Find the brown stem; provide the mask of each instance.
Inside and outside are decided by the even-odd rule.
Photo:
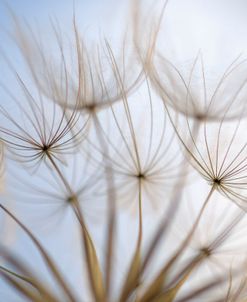
[[[86,254],[86,259],[87,269],[89,277],[91,289],[96,301],[100,301],[104,300],[103,295],[104,297],[104,291],[102,287],[101,280],[98,283],[98,279],[101,279],[101,273],[99,268],[97,254],[92,240],[89,232],[86,226],[77,196],[74,193],[69,184],[61,172],[59,168],[53,159],[51,155],[47,151],[47,156],[55,170],[59,176],[68,191],[73,197],[73,201],[71,204],[74,212],[76,216],[81,227],[82,234],[84,246],[84,250]],[[93,267],[96,267],[97,273],[95,273]]]
[[[176,190],[174,190],[174,193],[170,201],[170,206],[166,212],[165,211],[165,216],[162,220],[162,222],[154,236],[143,262],[141,269],[141,272],[143,272],[147,266],[151,259],[156,247],[160,241],[162,236],[164,236],[167,231],[170,224],[171,219],[174,217],[175,213],[179,206],[179,201],[185,186],[187,179],[188,160],[186,159],[182,162],[182,166],[181,170],[183,175],[182,176],[184,177],[178,179],[177,183],[175,185]],[[192,130],[191,131],[196,139],[199,130],[200,124],[196,121],[193,126]]]

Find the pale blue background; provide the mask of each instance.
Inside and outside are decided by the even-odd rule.
[[[176,60],[181,61],[192,60],[201,48],[206,60],[214,70],[221,69],[221,64],[231,61],[241,52],[246,54],[247,44],[247,25],[246,14],[247,8],[246,1],[236,0],[223,1],[211,0],[207,1],[191,0],[170,0],[167,10],[167,16],[164,20],[164,29],[167,34],[166,38],[160,38],[160,47],[171,57],[177,55]],[[50,25],[49,20],[56,17],[66,32],[72,27],[73,5],[74,2],[77,20],[80,25],[80,30],[94,39],[100,34],[106,35],[109,39],[116,41],[119,33],[125,24],[128,0],[105,0],[71,1],[62,0],[45,1],[24,0],[4,1],[0,0],[0,46],[8,55],[17,66],[21,69],[18,52],[6,33],[3,29],[10,31],[12,22],[6,4],[10,6],[18,18],[24,18],[31,24],[38,23],[44,33],[49,30]],[[15,296],[0,283],[0,301],[13,302],[26,301]],[[43,239],[58,261],[71,251],[65,250],[60,246]],[[11,76],[3,60],[0,58],[0,82],[4,77],[4,81],[11,83]],[[26,238],[21,245],[21,232],[17,232],[20,248],[20,254],[25,254],[26,249],[36,250]],[[32,259],[36,264],[37,271],[42,264],[38,253],[34,252]],[[63,267],[64,271],[68,270],[68,274],[78,273],[69,271],[69,267]],[[5,103],[0,91],[0,104]],[[69,233],[64,228],[63,232],[69,237]],[[148,22],[150,14],[147,10],[146,14]],[[63,251],[63,256],[59,255],[59,251]],[[53,43],[49,39],[46,43]],[[71,237],[71,244],[73,244],[73,237]],[[174,49],[179,50],[175,54]]]

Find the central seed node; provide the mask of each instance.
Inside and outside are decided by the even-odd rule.
[[[209,248],[208,247],[204,247],[200,249],[201,254],[205,256],[205,257],[209,257],[211,254],[211,252]]]
[[[67,200],[68,203],[75,203],[77,198],[76,195],[72,195],[68,197]]]
[[[137,178],[142,179],[146,178],[144,177],[146,176],[142,173],[138,173],[140,174],[137,174]]]
[[[217,178],[216,177],[213,181],[214,184],[219,185],[221,184],[221,179]]]
[[[49,146],[45,144],[44,144],[42,148],[42,149],[45,153],[49,148]]]

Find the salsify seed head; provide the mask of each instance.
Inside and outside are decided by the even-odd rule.
[[[6,172],[6,194],[0,194],[0,214],[7,231],[0,245],[0,281],[1,295],[3,281],[11,295],[16,293],[33,302],[92,302],[190,302],[195,301],[240,302],[246,290],[245,215],[247,208],[247,145],[246,60],[239,58],[220,68],[220,75],[216,76],[217,68],[211,73],[201,53],[191,62],[176,64],[176,59],[169,61],[158,45],[162,19],[169,1],[162,1],[157,18],[152,18],[153,4],[145,12],[140,5],[149,1],[133,0],[130,42],[128,32],[118,36],[118,45],[107,38],[89,41],[79,27],[74,12],[69,33],[66,37],[68,29],[55,22],[50,23],[52,30],[49,40],[43,27],[39,33],[13,16],[14,26],[11,36],[14,40],[21,64],[17,64],[14,56],[1,53],[14,81],[9,82],[4,73],[0,85],[0,191],[2,171]],[[37,263],[28,241],[32,242],[41,256]],[[16,228],[9,232],[10,221],[19,228],[14,242]],[[124,210],[123,204],[134,209],[135,216]],[[182,234],[180,238],[173,231],[180,227]],[[11,237],[13,245],[9,246],[7,237]],[[188,208],[184,208],[188,193]],[[41,231],[48,230],[42,238]]]
[[[212,122],[204,121],[199,123],[190,117],[184,117],[180,116],[180,122],[176,128],[176,132],[185,151],[187,157],[192,165],[203,177],[212,186],[226,197],[232,200],[242,208],[247,210],[247,168],[247,142],[244,135],[246,127],[247,120],[245,116],[246,112],[246,106],[242,108],[241,116],[236,120],[228,120],[227,117],[229,110],[225,110],[221,120]],[[168,112],[172,112],[167,107]],[[172,120],[172,114],[170,116]]]

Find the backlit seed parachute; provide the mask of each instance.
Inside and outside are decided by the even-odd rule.
[[[91,43],[90,40],[85,38],[79,30],[76,20],[71,24],[73,33],[70,38],[66,39],[59,26],[52,24],[53,31],[52,36],[55,42],[53,45],[54,49],[49,49],[42,37],[28,26],[24,26],[17,18],[14,18],[15,24],[14,38],[24,59],[34,81],[37,86],[47,98],[63,107],[69,108],[91,113],[107,107],[115,102],[121,100],[121,91],[117,82],[117,78],[120,74],[125,92],[129,94],[137,89],[143,78],[143,69],[141,65],[137,63],[136,55],[130,42],[130,38],[126,32],[115,50],[106,39],[98,43]]]
[[[18,82],[18,95],[13,93],[7,86],[1,86],[4,100],[0,106],[0,114],[1,118],[0,127],[0,138],[5,144],[7,148],[19,161],[38,165],[48,157],[62,161],[63,154],[67,154],[73,151],[84,138],[87,125],[87,119],[82,119],[76,108],[69,110],[58,106],[55,102],[51,103],[47,99],[37,87],[28,87],[17,72],[14,71]],[[72,132],[75,128],[76,126],[76,130]]]
[[[66,156],[66,165],[59,165],[61,173],[70,187],[70,191],[67,190],[60,178],[56,176],[56,171],[46,166],[40,167],[38,173],[31,175],[29,170],[23,169],[23,165],[17,166],[15,162],[8,170],[10,179],[9,183],[10,185],[9,191],[13,197],[18,201],[18,205],[29,208],[33,207],[35,210],[31,217],[34,219],[35,224],[39,224],[43,225],[43,219],[40,219],[42,214],[46,222],[45,227],[47,228],[49,224],[61,223],[62,218],[68,211],[68,209],[73,203],[77,199],[80,204],[83,214],[90,216],[90,221],[98,222],[98,216],[104,212],[104,208],[106,196],[105,181],[103,165],[91,163],[90,157],[86,157],[82,156],[81,152],[77,151],[70,155]],[[37,211],[37,209],[42,209],[42,211]],[[106,215],[101,215],[103,219]]]
[[[192,165],[203,177],[208,183],[229,199],[233,201],[242,208],[247,211],[247,140],[245,134],[247,123],[246,115],[247,106],[242,108],[241,114],[237,120],[228,119],[228,112],[231,116],[231,106],[224,111],[223,117],[218,121],[208,122],[207,119],[196,125],[193,118],[187,117],[180,115],[180,121],[174,128],[185,151],[186,156]],[[172,121],[172,110],[166,107],[169,115]]]
[[[240,55],[236,57],[232,57],[232,61],[225,64],[214,64],[217,68],[210,68],[203,56],[202,51],[198,51],[198,55],[194,58],[182,56],[182,60],[176,52],[176,47],[169,53],[170,42],[169,31],[166,37],[162,22],[166,20],[166,14],[170,9],[171,1],[162,1],[159,9],[152,4],[152,8],[147,9],[140,0],[134,0],[133,12],[134,41],[137,52],[157,94],[162,97],[165,102],[175,110],[198,121],[205,119],[209,121],[219,120],[223,118],[225,110],[228,110],[227,119],[236,119],[240,116],[245,105],[245,98],[247,91],[247,62],[246,57]]]
[[[185,291],[190,290],[197,285],[204,283],[208,279],[210,279],[214,276],[220,275],[225,272],[229,272],[235,267],[241,266],[245,262],[246,230],[246,216],[244,211],[243,211],[233,203],[219,194],[215,194],[205,210],[184,255],[184,258],[189,257],[194,254],[201,253],[205,255],[203,260],[193,273],[185,286]],[[174,236],[178,241],[183,239],[189,231],[196,219],[198,213],[198,209],[202,205],[199,199],[195,204],[195,195],[193,191],[193,185],[186,193],[186,197],[181,204],[177,217],[176,223],[174,223]],[[221,295],[227,291],[228,285],[227,282],[219,286],[215,294]],[[241,276],[246,275],[243,269]],[[203,188],[204,186],[200,184]]]
[[[218,121],[222,119],[238,119],[242,112],[245,106],[247,87],[247,74],[246,76],[247,64],[246,59],[241,59],[238,57],[228,65],[222,73],[217,76],[215,72],[208,70],[200,52],[191,64],[186,63],[176,66],[170,61],[164,57],[161,53],[157,52],[149,66],[149,74],[155,89],[167,104],[180,113],[199,121],[205,119],[208,121]],[[227,110],[227,115],[224,114]]]
[[[141,183],[142,197],[148,203],[155,208],[159,208],[159,202],[164,205],[169,199],[168,195],[165,201],[163,197],[165,191],[167,194],[173,190],[173,183],[185,172],[180,170],[181,164],[183,160],[175,134],[165,110],[163,102],[153,96],[149,86],[151,84],[146,80],[140,93],[127,97],[126,93],[122,89],[122,101],[111,106],[106,110],[97,115],[94,119],[95,125],[91,129],[86,139],[87,143],[83,145],[83,149],[89,149],[89,152],[96,162],[100,160],[112,169],[117,189],[118,200],[133,206],[138,199],[139,183]],[[103,145],[95,137],[98,131],[102,137]]]

